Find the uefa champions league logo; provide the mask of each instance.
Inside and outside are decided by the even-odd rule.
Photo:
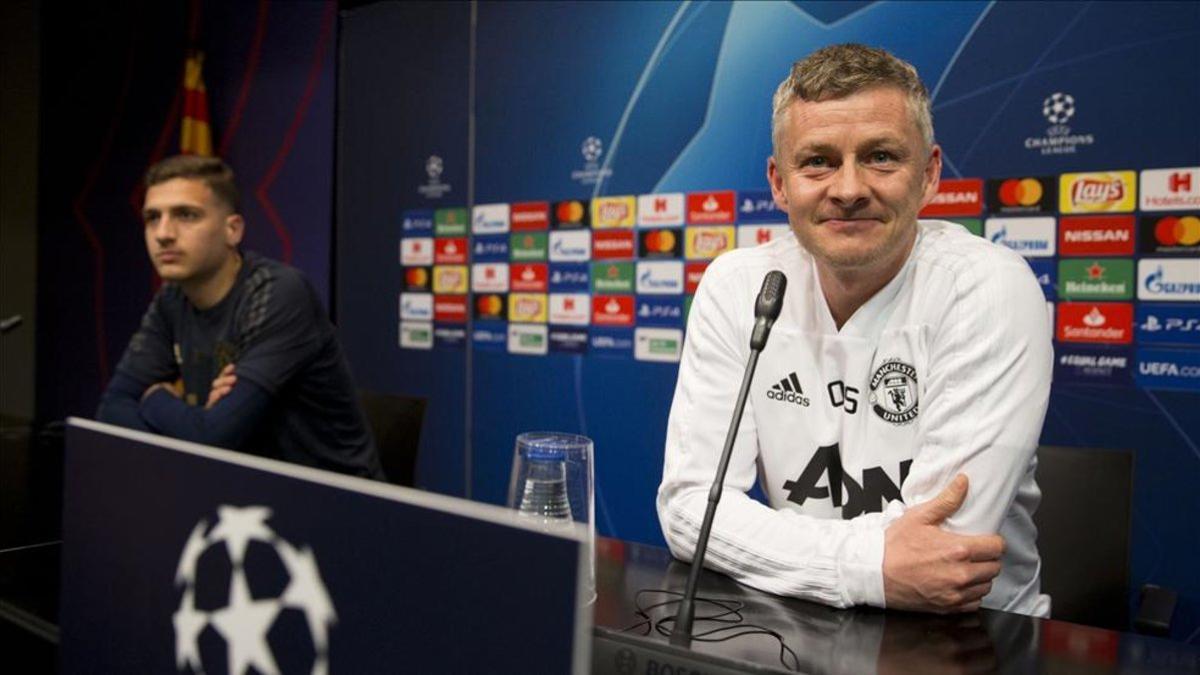
[[[1042,115],[1050,124],[1042,136],[1029,137],[1024,140],[1024,147],[1043,155],[1075,154],[1081,148],[1094,144],[1096,140],[1094,134],[1074,132],[1068,123],[1076,114],[1076,101],[1072,95],[1060,91],[1052,93],[1043,99],[1041,110]]]
[[[176,587],[182,589],[182,598],[173,617],[176,665],[180,672],[202,673],[222,669],[232,675],[242,675],[252,666],[261,675],[278,675],[281,671],[271,644],[280,639],[291,645],[309,641],[312,652],[298,655],[291,651],[285,656],[302,660],[308,673],[323,675],[329,671],[329,632],[337,621],[335,609],[323,583],[311,548],[297,547],[277,535],[265,522],[271,517],[271,509],[259,506],[242,507],[222,506],[217,509],[218,518],[211,528],[207,518],[196,524],[180,556],[175,579]],[[227,668],[219,668],[222,644]]]
[[[613,170],[608,167],[601,167],[599,161],[604,153],[604,142],[598,137],[590,134],[580,144],[580,152],[585,162],[583,168],[571,171],[571,179],[583,185],[595,185],[611,175]]]
[[[431,155],[427,160],[425,166],[426,173],[431,181],[437,181],[443,173],[444,167],[442,158],[436,155]]]
[[[1074,99],[1071,95],[1059,92],[1055,92],[1044,100],[1042,112],[1048,121],[1056,125],[1065,125],[1075,113],[1075,103]]]
[[[597,161],[603,153],[603,144],[601,140],[594,136],[589,136],[581,143],[581,153],[587,163],[593,163]]]
[[[451,186],[440,180],[445,168],[443,158],[437,154],[428,156],[423,167],[428,178],[427,184],[419,185],[417,189],[418,193],[427,198],[432,199],[441,198],[451,190]]]

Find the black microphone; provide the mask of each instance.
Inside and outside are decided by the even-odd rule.
[[[20,325],[23,321],[23,316],[18,314],[0,320],[0,334],[7,333]]]
[[[773,270],[766,275],[755,303],[755,322],[750,341],[751,351],[713,483],[708,496],[708,503],[695,548],[685,591],[670,638],[670,644],[685,647],[690,645],[695,611],[695,596],[699,577],[710,536],[716,508],[721,496],[725,477],[759,355],[766,344],[770,330],[781,311],[787,283],[786,277],[781,271]]]

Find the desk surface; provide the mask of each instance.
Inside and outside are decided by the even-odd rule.
[[[1200,648],[1171,641],[988,610],[952,618],[861,608],[838,610],[803,601],[777,597],[740,585],[725,576],[706,571],[701,577],[700,597],[740,603],[741,624],[724,629],[724,634],[741,634],[723,642],[694,641],[690,651],[677,649],[637,615],[638,608],[676,598],[657,591],[683,591],[689,566],[673,559],[665,549],[601,537],[597,543],[597,597],[594,614],[593,672],[602,673],[680,675],[687,673],[803,672],[810,673],[1077,672],[1200,673]],[[5,552],[0,558],[0,600],[53,627],[56,617],[59,545]],[[714,604],[698,603],[695,634],[723,626],[702,618],[716,613]],[[656,621],[674,614],[676,603],[646,613]],[[781,650],[779,640],[766,633],[749,634],[756,626],[777,632],[794,655]],[[23,631],[25,647],[40,647],[44,642]]]
[[[597,541],[597,592],[592,670],[599,673],[664,673],[803,672],[808,673],[1077,672],[1200,673],[1200,648],[1167,640],[990,610],[948,617],[863,608],[839,610],[800,600],[782,598],[745,587],[724,576],[706,570],[700,580],[698,596],[740,606],[739,615],[726,614],[727,624],[702,618],[727,611],[711,603],[698,602],[694,634],[717,630],[713,637],[737,636],[720,642],[694,640],[690,651],[676,649],[637,613],[641,607],[675,599],[671,604],[646,612],[655,622],[675,614],[690,566],[673,559],[665,549],[604,538]],[[790,652],[781,649],[781,641],[765,631],[777,632]]]

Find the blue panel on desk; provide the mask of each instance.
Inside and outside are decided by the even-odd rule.
[[[176,663],[195,672],[244,672],[251,665],[259,672],[473,672],[485,663],[487,672],[570,672],[573,644],[585,650],[591,635],[575,629],[579,541],[511,526],[505,515],[468,502],[137,433],[89,422],[75,422],[68,430],[64,489],[60,659],[64,672],[176,672]]]

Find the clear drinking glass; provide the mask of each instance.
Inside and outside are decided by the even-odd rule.
[[[572,520],[587,527],[587,597],[595,599],[595,555],[593,442],[588,438],[580,435],[558,432],[528,432],[517,436],[508,495],[508,506],[516,510],[520,517],[528,519],[547,529],[569,524]]]

